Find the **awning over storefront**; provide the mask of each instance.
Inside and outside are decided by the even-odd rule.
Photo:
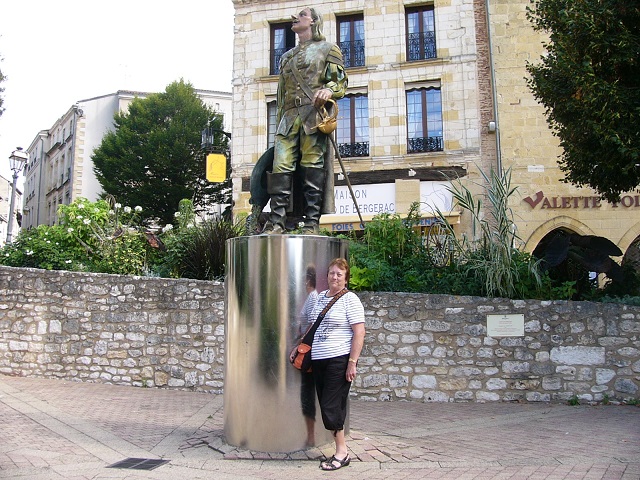
[[[320,228],[328,230],[332,232],[340,232],[359,231],[364,230],[364,225],[361,224],[358,215],[347,215],[330,214],[321,216],[320,223]],[[448,212],[444,215],[450,224],[455,225],[460,223],[460,212]],[[420,218],[420,226],[425,227],[429,226],[437,221],[437,218],[433,216],[424,216]],[[363,220],[365,224],[371,221],[375,215],[363,215]],[[406,218],[406,214],[399,217]]]

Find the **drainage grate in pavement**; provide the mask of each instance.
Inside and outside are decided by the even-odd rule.
[[[108,466],[107,468],[131,469],[138,470],[152,470],[166,463],[170,462],[170,460],[158,459],[129,458],[118,462]]]

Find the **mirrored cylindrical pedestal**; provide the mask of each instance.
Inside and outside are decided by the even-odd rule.
[[[305,317],[305,302],[312,300],[315,293],[326,289],[328,264],[335,258],[347,256],[347,241],[323,236],[309,235],[261,235],[234,238],[227,241],[225,348],[224,431],[227,443],[252,450],[266,452],[292,452],[306,447],[308,438],[307,432],[308,424],[303,413],[303,402],[307,416],[314,408],[306,399],[312,399],[315,409],[315,445],[322,445],[333,441],[331,433],[324,429],[314,389],[290,363],[288,357],[295,341],[313,319]]]

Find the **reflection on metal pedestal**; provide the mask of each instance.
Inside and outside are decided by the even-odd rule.
[[[261,235],[234,238],[227,241],[225,349],[224,428],[226,440],[229,444],[263,452],[290,452],[305,448],[307,440],[307,429],[301,406],[301,374],[290,364],[288,356],[300,331],[306,330],[306,322],[316,320],[303,318],[302,311],[311,289],[309,280],[315,270],[315,290],[319,292],[327,288],[327,274],[329,262],[338,257],[347,258],[347,241],[323,236],[309,235]],[[324,429],[317,401],[312,393],[316,404],[315,445],[322,445],[333,441],[331,433]]]

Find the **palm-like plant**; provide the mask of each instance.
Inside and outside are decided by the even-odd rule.
[[[471,214],[472,240],[464,236],[458,238],[443,212],[436,208],[435,214],[451,237],[458,261],[466,264],[478,279],[484,282],[486,295],[513,298],[521,297],[526,293],[518,290],[524,285],[530,285],[532,279],[535,288],[542,287],[542,279],[537,262],[531,257],[519,251],[516,245],[522,241],[518,236],[513,218],[513,212],[509,204],[509,199],[518,189],[511,186],[511,169],[501,175],[492,168],[488,175],[480,170],[484,182],[480,186],[483,191],[483,196],[476,196],[459,179],[453,180],[447,188],[453,198],[455,205]],[[521,268],[524,261],[527,268]],[[482,201],[486,198],[486,206]],[[526,275],[531,278],[522,278]]]

